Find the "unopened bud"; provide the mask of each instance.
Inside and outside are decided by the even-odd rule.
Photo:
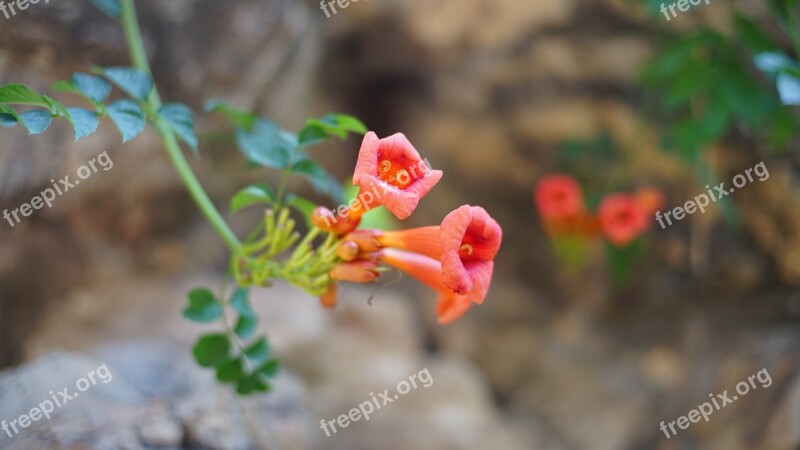
[[[358,255],[359,251],[359,246],[354,242],[346,241],[342,241],[338,246],[336,250],[336,255],[341,259],[345,261],[351,261],[355,260]]]

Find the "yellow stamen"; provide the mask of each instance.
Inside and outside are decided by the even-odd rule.
[[[471,256],[473,252],[473,247],[469,244],[465,244],[460,247],[460,253],[466,252],[468,256]]]
[[[391,169],[392,165],[391,161],[387,160],[383,160],[382,162],[381,160],[379,167],[379,171],[381,175],[384,175]]]

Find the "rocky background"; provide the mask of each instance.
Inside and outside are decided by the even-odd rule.
[[[0,448],[439,449],[666,449],[787,450],[800,447],[800,328],[800,217],[797,162],[790,151],[765,161],[772,177],[737,193],[734,199],[743,221],[739,229],[726,228],[714,212],[649,235],[647,256],[628,287],[613,287],[601,258],[578,274],[564,273],[537,221],[530,195],[537,178],[553,170],[560,142],[606,131],[628,150],[631,178],[665,187],[671,205],[696,195],[691,172],[657,149],[657,125],[644,118],[637,72],[653,51],[658,25],[635,4],[619,0],[374,0],[357,2],[328,19],[315,2],[264,0],[142,0],[138,2],[147,45],[162,94],[201,110],[204,98],[222,97],[297,130],[307,116],[339,111],[356,114],[381,135],[403,130],[446,179],[422,203],[412,225],[433,224],[462,203],[482,204],[504,226],[505,240],[489,300],[455,325],[435,327],[430,293],[408,282],[380,292],[370,307],[368,291],[349,289],[337,311],[322,311],[315,301],[281,285],[254,298],[284,370],[273,394],[246,400],[236,398],[190,361],[189,345],[202,330],[179,317],[187,290],[196,285],[216,286],[226,261],[225,249],[190,202],[151,132],[124,146],[111,126],[76,146],[66,125],[31,138],[18,128],[0,132],[0,208],[15,207],[106,149],[115,165],[14,228],[0,225],[0,368],[0,420],[10,420],[105,362],[115,377],[12,439],[0,434]],[[0,24],[0,83],[22,81],[39,90],[90,65],[127,65],[122,35],[114,23],[81,0],[59,0],[37,5]],[[201,113],[198,126],[207,138],[194,167],[218,205],[247,182],[272,178],[270,173],[246,172],[221,123]],[[426,367],[436,382],[428,389],[412,391],[367,422],[358,422],[329,438],[319,429],[319,419],[331,419]],[[714,393],[723,393],[765,367],[774,381],[668,440],[657,427],[688,413]],[[731,175],[760,161],[764,151],[735,138],[713,150],[715,169]],[[342,179],[351,171],[359,142],[353,140],[323,148],[320,155]],[[673,24],[680,31],[700,22],[726,27],[729,6],[721,3],[686,12]],[[755,19],[765,14],[759,1],[736,3]],[[245,230],[255,216],[234,217],[238,230]]]

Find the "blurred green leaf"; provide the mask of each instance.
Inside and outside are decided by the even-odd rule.
[[[257,204],[271,204],[274,200],[274,196],[270,187],[265,184],[261,183],[249,186],[241,190],[232,198],[230,208],[232,212],[236,212],[247,207]]]
[[[341,202],[344,200],[341,186],[322,166],[311,160],[303,160],[296,163],[292,166],[292,172],[304,176],[311,183],[314,188],[320,192],[328,195],[337,202]]]
[[[216,377],[219,381],[224,383],[235,382],[242,378],[245,374],[243,364],[241,358],[235,358],[220,365],[217,369]]]
[[[103,68],[95,67],[93,71],[103,75],[124,92],[133,98],[141,101],[145,101],[153,89],[153,82],[151,77],[147,74],[134,68],[128,67],[119,67]]]
[[[217,99],[211,99],[205,102],[205,110],[208,112],[214,112],[220,114],[238,127],[248,131],[252,129],[257,119],[255,115],[236,109],[223,100]]]
[[[258,323],[258,318],[254,315],[241,315],[238,320],[236,325],[234,329],[235,334],[241,338],[244,339],[250,338],[253,335],[257,329]]]
[[[201,337],[193,348],[193,354],[198,364],[204,367],[218,367],[227,361],[230,351],[230,343],[227,336],[223,334],[209,334]]]
[[[257,392],[267,392],[271,389],[270,385],[261,378],[261,375],[256,372],[240,379],[237,385],[237,393],[241,395],[248,395]]]
[[[800,105],[800,79],[785,73],[780,73],[776,80],[776,85],[782,102],[786,105]]]
[[[264,337],[261,337],[245,349],[245,353],[249,359],[255,362],[259,362],[264,360],[269,356],[270,350],[266,340]]]
[[[74,134],[75,140],[76,142],[81,139],[94,133],[97,129],[99,125],[99,119],[95,113],[81,108],[67,108],[73,120]]]
[[[188,297],[189,301],[189,305],[184,309],[183,314],[186,318],[193,321],[202,323],[214,321],[222,317],[223,313],[223,307],[210,290],[203,288],[199,288],[191,291]]]
[[[72,76],[72,85],[76,92],[93,101],[94,102],[103,102],[111,92],[112,88],[111,84],[103,78],[85,73],[74,73]],[[61,86],[61,83],[57,83],[54,87]],[[67,82],[64,86],[69,86]]]
[[[281,367],[279,361],[275,359],[271,359],[259,368],[257,371],[263,375],[270,378],[275,377],[279,371]]]
[[[280,128],[274,122],[263,119],[257,119],[251,131],[239,127],[236,132],[236,139],[239,150],[251,161],[263,166],[275,168],[284,168],[289,164],[292,151],[295,147],[290,136],[281,132]]]
[[[185,105],[177,103],[169,103],[162,106],[159,111],[159,115],[163,118],[175,133],[179,139],[188,145],[196,155],[198,152],[198,141],[195,129],[195,122],[193,114],[190,108]]]
[[[248,295],[248,288],[238,287],[237,288],[232,295],[229,303],[231,307],[241,315],[254,315],[254,312],[251,307],[249,302]]]
[[[123,143],[127,142],[139,135],[144,129],[146,125],[145,115],[141,108],[134,101],[127,99],[120,99],[108,105],[107,110],[112,121],[117,127],[121,133],[123,138]]]
[[[19,114],[23,124],[24,124],[29,131],[29,135],[41,134],[48,128],[52,121],[52,117],[50,113],[40,110],[31,110]]]
[[[0,104],[14,104],[36,106],[42,107],[50,111],[53,106],[46,96],[39,94],[22,84],[14,83],[0,86]]]

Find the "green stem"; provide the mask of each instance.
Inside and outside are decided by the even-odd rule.
[[[164,146],[169,158],[192,198],[205,217],[221,237],[232,252],[237,253],[241,248],[241,242],[222,217],[210,199],[194,174],[183,154],[176,138],[171,128],[162,121],[157,119],[155,125],[161,135]],[[121,0],[122,12],[122,24],[124,31],[126,43],[133,63],[136,68],[152,77],[152,72],[145,52],[134,4],[134,0]],[[161,98],[155,85],[148,99],[148,103],[154,111],[158,111],[162,105]]]

